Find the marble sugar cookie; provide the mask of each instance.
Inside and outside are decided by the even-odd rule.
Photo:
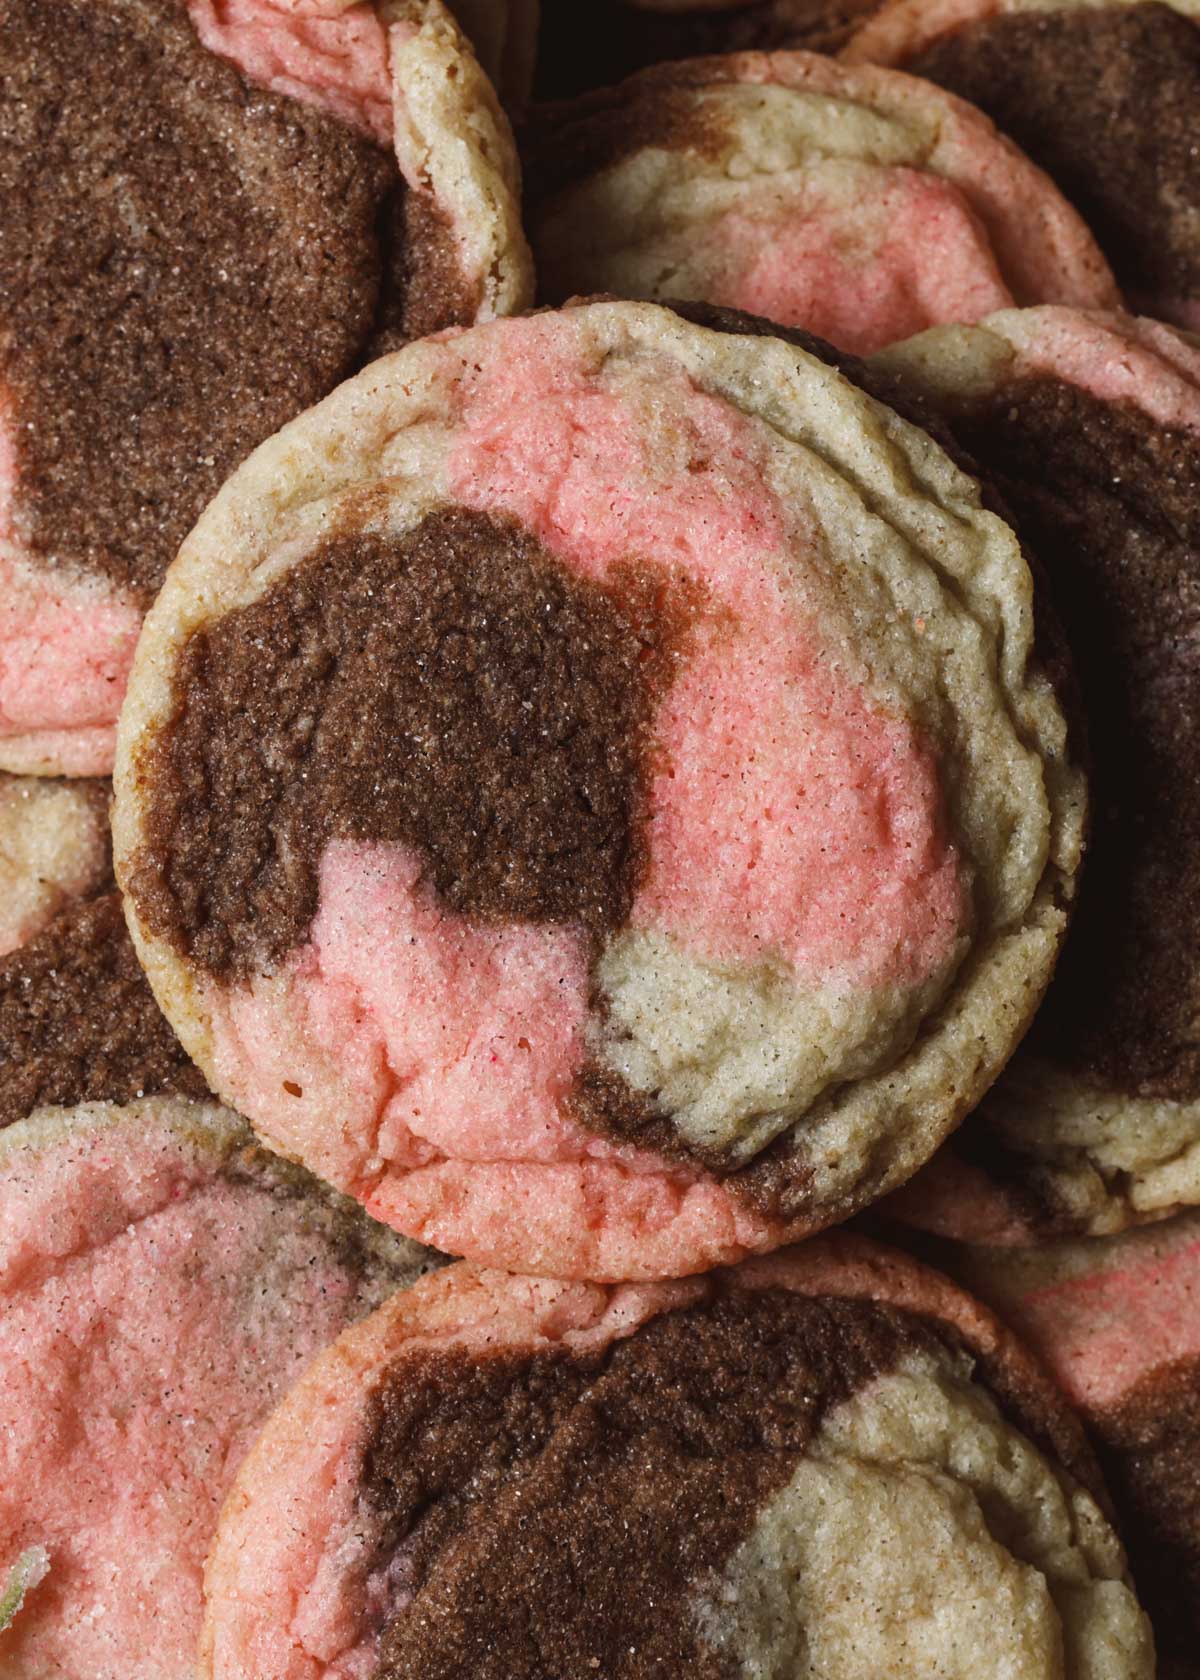
[[[1043,309],[999,314],[974,328],[933,330],[882,356],[877,364],[933,405],[1000,492],[1020,534],[1040,561],[1072,650],[1089,733],[1093,820],[1078,909],[1050,992],[1025,1044],[983,1106],[957,1134],[949,1150],[904,1192],[905,1216],[967,1240],[1019,1241],[1048,1232],[1108,1232],[1200,1201],[1200,868],[1200,666],[1196,656],[1200,581],[1200,345],[1169,327],[1143,319]]]
[[[1049,302],[1110,308],[1119,301],[1114,281],[1091,236],[1050,180],[974,109],[929,83],[869,66],[850,67],[814,53],[751,53],[659,66],[601,93],[546,108],[532,123],[526,146],[528,223],[544,302],[601,290],[627,297],[692,300],[737,308],[819,334],[844,350],[863,355],[939,322],[973,320],[1007,305]]]
[[[215,1089],[269,1139],[410,1235],[473,1259],[551,1274],[613,1279],[693,1272],[827,1225],[910,1176],[997,1074],[1034,1011],[1064,931],[1081,841],[1083,794],[1051,683],[1032,655],[1033,581],[1015,538],[933,441],[803,350],[777,338],[702,327],[654,304],[596,303],[425,342],[381,360],[259,451],[222,491],[183,549],[147,622],[121,724],[114,835],[135,941],[163,1009]]]
[[[596,1673],[610,1680],[800,1674],[850,1680],[972,1680],[982,1675],[1150,1680],[1154,1652],[1078,1431],[1053,1386],[991,1317],[937,1275],[862,1243],[836,1237],[696,1280],[611,1288],[524,1278],[455,1266],[384,1306],[316,1362],[265,1427],[228,1500],[208,1568],[202,1680],[529,1680]]]
[[[126,1105],[49,1109],[0,1132],[0,1430],[6,1471],[0,1479],[0,1675],[15,1680],[195,1680],[202,1569],[224,1495],[260,1424],[313,1356],[345,1328],[426,1269],[432,1257],[367,1219],[355,1206],[256,1145],[244,1124],[217,1106],[154,1098]]]
[[[440,0],[370,4],[323,0],[10,0],[0,18],[0,403],[0,767],[13,771],[91,775],[111,770],[115,723],[142,616],[181,540],[230,470],[283,423],[323,395],[375,351],[417,334],[522,308],[530,301],[528,258],[518,223],[516,154],[493,93]]]

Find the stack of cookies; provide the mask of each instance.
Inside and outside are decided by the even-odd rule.
[[[1200,0],[541,0],[324,0],[3,0],[0,34],[0,1680],[1199,1680],[1200,1635]]]

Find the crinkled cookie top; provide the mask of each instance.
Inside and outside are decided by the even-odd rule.
[[[1052,692],[1031,658],[1032,581],[1013,537],[932,442],[806,353],[776,339],[701,328],[655,306],[600,304],[486,328],[383,360],[251,459],[188,542],[147,625],[124,725],[117,822],[119,862],[145,963],[166,1012],[211,1081],[264,1131],[401,1228],[505,1263],[612,1276],[691,1270],[840,1216],[924,1158],[1003,1060],[1046,981],[1077,862],[1081,792]]]

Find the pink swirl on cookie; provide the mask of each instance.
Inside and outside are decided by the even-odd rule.
[[[1127,1243],[1124,1256],[1110,1264],[1100,1243],[1095,1246],[1096,1268],[1029,1291],[1013,1311],[1020,1329],[1041,1354],[1074,1402],[1088,1411],[1113,1405],[1148,1372],[1200,1354],[1200,1232],[1185,1218],[1143,1243]]]
[[[320,908],[312,942],[284,972],[285,997],[271,984],[213,999],[217,1075],[283,1142],[362,1200],[376,1217],[425,1241],[583,1276],[649,1278],[694,1270],[780,1241],[779,1223],[756,1216],[709,1175],[645,1151],[610,1143],[570,1118],[570,1098],[583,1059],[588,989],[583,940],[571,930],[478,930],[439,910],[416,880],[417,869],[392,847],[331,847],[322,862]]]
[[[0,390],[0,744],[6,769],[38,772],[50,763],[75,776],[101,775],[111,772],[116,720],[140,626],[140,614],[135,605],[109,593],[100,582],[55,573],[32,564],[22,548],[14,516],[18,498],[18,464],[11,407]]]
[[[737,963],[781,956],[797,975],[836,977],[860,986],[888,983],[916,986],[944,963],[964,922],[963,884],[957,854],[947,843],[940,819],[941,791],[936,765],[909,723],[872,707],[830,673],[809,638],[797,638],[779,602],[768,602],[761,613],[740,620],[755,632],[717,640],[680,675],[663,708],[659,736],[668,765],[653,782],[649,874],[633,909],[632,926],[668,932],[708,959]],[[726,747],[721,759],[711,752],[713,739]],[[755,733],[771,742],[765,752]]]
[[[0,1575],[27,1546],[45,1547],[50,1569],[0,1639],[1,1660],[12,1672],[191,1680],[203,1610],[202,1570],[222,1500],[264,1417],[312,1358],[342,1330],[422,1270],[423,1258],[328,1200],[315,1181],[273,1163],[234,1118],[217,1109],[159,1100],[123,1109],[100,1105],[52,1111],[8,1129],[0,1151],[0,1421],[8,1468],[0,1486]]]
[[[252,84],[314,104],[373,137],[384,147],[390,146],[393,132],[392,93],[388,66],[386,33],[376,6],[366,0],[187,0],[188,12],[204,46],[235,64]]]
[[[916,79],[866,65],[844,66],[815,54],[747,55],[743,80],[793,87],[816,94],[861,101],[866,108],[915,125],[936,124],[936,138],[925,165],[958,190],[973,216],[986,228],[999,268],[1016,304],[1057,301],[1080,307],[1095,307],[1118,302],[1116,286],[1085,225],[1044,175],[970,106]],[[939,222],[935,216],[927,235],[927,251],[939,261],[949,255],[953,275],[956,258],[953,245],[944,253],[938,240]],[[939,320],[956,319],[939,305]]]
[[[703,590],[693,648],[677,670],[654,725],[661,763],[650,790],[649,864],[631,924],[677,935],[714,960],[749,961],[774,952],[803,974],[841,974],[866,985],[894,977],[917,984],[946,959],[961,924],[959,860],[942,833],[936,769],[909,722],[890,716],[838,672],[832,650],[796,593],[795,578],[769,557],[817,543],[798,508],[788,508],[765,487],[756,429],[711,397],[672,378],[689,424],[670,471],[619,396],[596,392],[565,359],[547,369],[500,356],[471,375],[467,418],[450,463],[450,488],[467,506],[513,513],[570,564],[600,578],[633,555],[645,556]]]
[[[996,325],[1016,353],[1013,374],[1052,374],[1108,402],[1132,402],[1161,426],[1200,430],[1200,346],[1165,324],[1147,317],[1044,307],[1006,314]]]
[[[848,62],[886,65],[902,63],[936,41],[939,36],[965,24],[994,17],[1009,9],[1004,0],[891,0],[859,24],[849,44],[843,49],[842,56]]]
[[[869,205],[847,203],[822,192],[817,183],[787,191],[749,186],[738,209],[727,212],[713,229],[713,247],[724,255],[710,301],[812,331],[854,354],[867,355],[941,320],[973,320],[1013,302],[984,225],[953,183],[912,170],[896,168],[875,188]]]
[[[111,771],[117,718],[140,627],[141,613],[134,603],[108,591],[101,581],[62,575],[28,564],[11,539],[0,554],[0,750],[6,768],[37,773],[52,765],[65,774],[81,776],[105,775]]]

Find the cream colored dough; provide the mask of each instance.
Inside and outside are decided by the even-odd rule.
[[[759,1516],[750,1535],[696,1607],[706,1637],[747,1680],[972,1680],[984,1674],[995,1680],[1126,1680],[1155,1673],[1150,1630],[1127,1581],[1120,1545],[1092,1499],[1005,1420],[991,1398],[970,1380],[970,1365],[922,1355],[832,1411],[788,1485]]]
[[[105,813],[106,797],[101,783],[69,783],[0,775],[0,957],[34,935],[66,901],[98,886],[109,869],[108,827]]]

